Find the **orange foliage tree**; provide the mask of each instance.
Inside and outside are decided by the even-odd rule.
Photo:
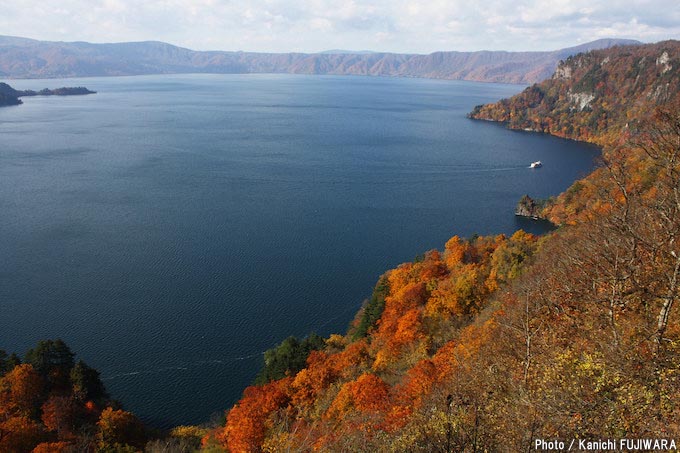
[[[219,442],[230,451],[236,453],[242,453],[258,451],[265,438],[267,429],[272,427],[274,421],[270,418],[280,409],[285,408],[290,399],[288,392],[292,379],[288,377],[278,381],[274,381],[262,386],[250,386],[244,392],[243,398],[229,411],[225,428],[216,435]]]
[[[110,407],[102,411],[100,418],[97,424],[99,429],[98,438],[101,449],[127,445],[135,447],[142,447],[145,442],[144,428],[140,421],[131,413],[123,410],[115,410]]]

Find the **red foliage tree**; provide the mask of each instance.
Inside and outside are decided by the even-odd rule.
[[[290,400],[288,390],[293,378],[286,378],[278,381],[271,382],[263,386],[252,386],[245,389],[243,397],[228,413],[226,425],[222,431],[216,434],[217,440],[232,452],[243,453],[257,451],[264,440],[267,428],[271,426],[269,418],[274,413],[287,405]]]
[[[72,398],[65,396],[59,396],[53,395],[42,405],[42,420],[47,430],[56,432],[59,439],[71,438],[74,434],[75,423],[77,412],[77,408]]]

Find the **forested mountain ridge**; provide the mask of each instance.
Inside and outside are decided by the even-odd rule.
[[[598,50],[568,58],[561,63],[551,78],[527,88],[520,94],[493,104],[477,106],[470,115],[471,118],[504,122],[509,128],[547,133],[561,137],[594,143],[603,147],[605,162],[627,162],[628,166],[640,165],[638,153],[622,149],[620,145],[639,135],[641,125],[659,106],[680,104],[680,41],[665,41],[659,43]],[[546,204],[541,215],[558,224],[575,222],[580,218],[587,218],[597,213],[602,200],[595,194],[595,189],[609,170],[603,168],[573,185],[556,200]],[[613,149],[617,150],[617,156],[610,155]]]
[[[180,73],[276,73],[354,75],[416,77],[512,83],[532,83],[548,77],[554,70],[558,61],[580,52],[619,45],[639,43],[637,41],[618,39],[603,39],[561,50],[540,52],[514,52],[492,51],[462,52],[435,52],[427,55],[375,52],[269,53],[214,51],[196,51],[160,42],[138,42],[103,44],[80,42],[51,42],[0,36],[0,76],[15,78],[48,78]]]
[[[670,103],[680,98],[680,41],[665,41],[653,44],[614,47],[571,56],[560,63],[552,77],[526,89],[520,94],[493,104],[477,106],[471,114],[471,118],[505,122],[511,128],[543,132],[562,137],[605,145],[627,128],[634,127],[635,123],[659,105]]]

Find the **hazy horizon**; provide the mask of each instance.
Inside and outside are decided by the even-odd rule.
[[[236,52],[270,54],[300,53],[301,54],[349,54],[353,55],[372,54],[398,54],[427,55],[439,52],[459,52],[463,53],[486,52],[492,52],[496,51],[501,52],[548,52],[561,50],[576,47],[580,45],[587,44],[601,40],[626,40],[637,41],[643,44],[652,44],[659,41],[647,42],[630,38],[624,38],[615,36],[598,38],[590,41],[576,43],[565,47],[545,49],[544,50],[526,49],[513,50],[501,49],[494,50],[488,49],[466,50],[457,50],[441,49],[430,52],[409,52],[387,51],[368,49],[360,49],[332,48],[306,52],[304,51],[260,51],[256,50],[248,51],[240,49],[221,49],[217,48],[211,49],[197,49],[176,43],[154,39],[135,41],[110,41],[102,42],[78,40],[44,40],[29,36],[8,35],[0,34],[0,38],[6,38],[26,40],[48,43],[60,43],[67,44],[82,43],[100,45],[134,44],[143,43],[159,43],[166,44],[192,51],[203,52]],[[669,41],[677,38],[668,38]]]

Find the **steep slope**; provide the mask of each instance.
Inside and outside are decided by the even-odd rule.
[[[491,104],[476,107],[470,116],[477,119],[505,122],[509,128],[543,132],[562,137],[594,143],[604,147],[603,167],[574,185],[556,199],[546,204],[542,216],[557,224],[572,223],[593,218],[606,205],[595,192],[608,178],[614,164],[624,164],[630,168],[640,167],[642,158],[639,154],[620,148],[622,143],[636,140],[641,126],[659,106],[680,104],[680,41],[666,41],[661,43],[598,50],[568,58],[560,64],[552,78],[530,87],[514,97]]]
[[[241,400],[227,412],[226,423],[203,437],[203,450],[241,452],[318,451],[386,452],[521,451],[550,449],[539,440],[567,441],[574,438],[578,450],[613,450],[596,442],[601,439],[613,439],[618,450],[654,451],[676,449],[680,433],[680,247],[675,239],[680,235],[680,106],[676,79],[664,82],[677,61],[676,42],[651,45],[631,61],[630,48],[585,54],[561,66],[547,85],[560,95],[543,109],[532,87],[517,98],[522,102],[505,113],[515,128],[513,113],[536,125],[555,112],[569,112],[571,120],[595,119],[584,137],[603,146],[604,166],[567,191],[554,205],[566,210],[578,205],[580,212],[568,214],[574,222],[541,239],[520,231],[511,236],[451,238],[441,251],[434,250],[383,275],[346,335],[332,335],[321,344],[317,337],[310,340],[314,347],[304,347],[289,339],[270,356],[271,372],[260,374],[264,384],[247,388]],[[28,451],[42,441],[42,452],[64,451],[93,439],[105,451],[140,451],[143,440],[138,423],[131,414],[97,405],[82,439],[72,437],[73,420],[66,396],[79,397],[83,373],[52,372],[38,349],[55,348],[63,369],[73,369],[73,358],[63,345],[42,345],[26,355],[31,365],[18,365],[17,358],[0,355],[0,438],[3,451]],[[595,115],[573,98],[575,87],[601,85],[615,91],[598,93],[599,113]],[[194,427],[177,427],[172,448],[166,441],[148,443],[146,451],[182,450],[179,437],[194,438],[202,432]],[[489,111],[487,119],[516,101],[478,108],[475,113]],[[654,71],[640,71],[632,80],[624,74],[653,61]],[[620,121],[605,122],[605,113],[628,119],[628,127]],[[306,366],[300,367],[300,354],[306,355]],[[640,445],[635,439],[653,439]],[[613,101],[618,109],[607,110]]]
[[[19,99],[19,92],[18,92],[6,83],[0,83],[0,106],[18,105],[23,102]]]
[[[679,85],[672,83],[677,43],[669,42],[638,49],[617,49],[578,56],[562,65],[552,80],[543,83],[556,93],[554,102],[542,105],[534,86],[514,100],[476,109],[475,115],[489,111],[487,118],[504,120],[503,112],[515,128],[538,123],[536,107],[543,105],[546,112],[569,112],[571,120],[597,119],[586,138],[603,145],[605,166],[575,185],[589,188],[570,189],[572,197],[587,198],[576,221],[541,240],[520,231],[511,237],[452,238],[442,251],[430,251],[421,259],[386,272],[346,336],[332,335],[322,350],[309,353],[305,369],[292,368],[287,376],[245,390],[243,398],[228,412],[226,424],[204,439],[205,448],[221,447],[232,452],[269,451],[523,451],[548,448],[535,443],[541,439],[614,439],[621,450],[635,449],[634,444],[621,444],[618,439],[662,439],[666,442],[637,448],[649,450],[673,448],[680,433],[680,312],[680,249],[675,239],[680,233],[680,161],[680,105],[677,101]],[[577,88],[592,86],[598,92],[601,108],[593,116],[572,96]],[[616,118],[628,118],[635,128],[605,118],[609,102],[617,102]],[[654,71],[638,71],[627,86],[628,72],[653,64]],[[514,124],[512,113],[526,118]],[[602,449],[594,443],[579,449]],[[618,99],[619,93],[638,96]],[[570,206],[563,199],[555,205]]]
[[[570,57],[560,63],[552,78],[530,87],[514,97],[492,104],[476,107],[471,114],[472,118],[506,122],[509,128],[544,132],[567,138],[604,144],[612,137],[618,136],[624,128],[632,127],[631,123],[644,117],[657,106],[675,101],[679,98],[680,74],[680,41],[666,41],[661,43],[633,46],[625,46],[595,51]]]
[[[105,44],[94,44],[82,42],[46,42],[14,37],[0,37],[0,76],[16,78],[33,78],[207,72],[212,73],[289,73],[421,77],[515,83],[531,83],[543,79],[553,72],[559,60],[587,49],[637,43],[629,40],[600,40],[580,46],[549,52],[438,52],[426,55],[360,52],[355,54],[342,52],[310,54],[294,53],[281,54],[245,52],[195,51],[160,42],[148,42]]]

